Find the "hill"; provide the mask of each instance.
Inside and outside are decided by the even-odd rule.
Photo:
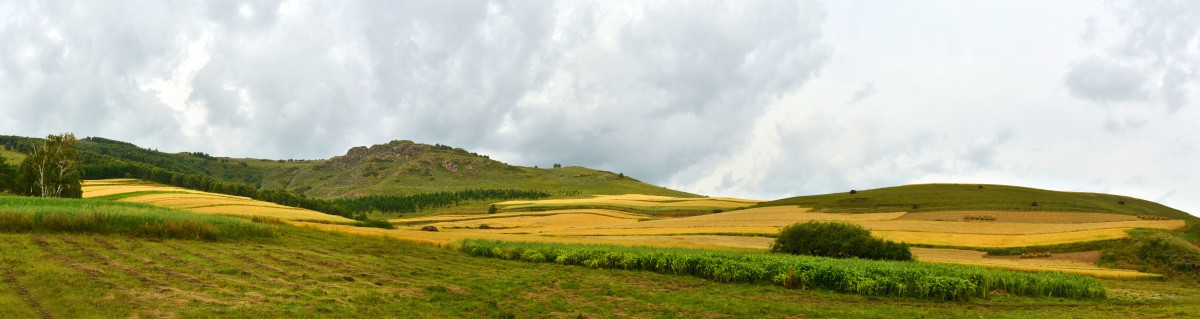
[[[1033,188],[999,185],[957,184],[918,184],[848,192],[794,197],[759,203],[752,207],[799,206],[832,213],[872,213],[906,211],[911,213],[919,212],[968,211],[1051,212],[1079,212],[1106,213],[1139,216],[1161,216],[1173,219],[1191,220],[1196,218],[1188,213],[1153,202],[1125,196],[1095,193],[1054,191]]]
[[[199,152],[168,153],[142,148],[130,143],[97,137],[89,137],[79,141],[77,148],[81,151],[86,179],[122,178],[131,164],[142,164],[170,173],[208,177],[223,182],[249,185],[266,189],[286,190],[312,197],[327,198],[341,198],[371,195],[407,195],[432,192],[477,189],[511,189],[544,191],[556,197],[575,197],[588,195],[633,193],[682,197],[697,197],[696,195],[647,184],[621,174],[575,166],[559,168],[532,168],[511,165],[490,159],[486,156],[447,146],[422,144],[409,141],[394,141],[379,145],[353,147],[344,155],[325,160],[278,160],[217,157]],[[33,148],[42,139],[16,136],[0,136],[0,143],[7,151],[3,157],[16,159]]]
[[[462,149],[445,146],[421,144],[410,141],[393,141],[388,143],[350,149],[346,154],[326,160],[296,162],[244,161],[251,166],[261,168],[265,173],[262,185],[267,188],[285,189],[315,197],[355,197],[367,195],[400,195],[473,189],[511,189],[544,191],[556,196],[572,196],[633,193],[685,197],[696,197],[695,195],[647,184],[621,174],[575,166],[556,168],[535,168],[510,165]]]

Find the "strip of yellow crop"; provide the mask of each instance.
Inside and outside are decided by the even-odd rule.
[[[919,248],[911,248],[913,254],[919,262],[971,265],[1039,272],[1053,272],[1074,273],[1103,278],[1124,279],[1141,279],[1162,277],[1160,275],[1129,270],[1103,268],[1087,262],[1074,260],[1017,259],[985,258],[985,252],[957,249]]]
[[[1137,216],[1129,215],[1106,213],[1082,212],[1018,211],[941,211],[937,212],[919,212],[907,214],[899,219],[908,220],[951,221],[964,221],[964,217],[971,216],[986,216],[996,218],[993,222],[1038,223],[1090,223],[1124,221],[1135,221],[1140,220]]]
[[[758,201],[744,199],[722,198],[681,198],[635,194],[626,194],[624,195],[598,195],[592,198],[569,199],[533,200],[505,201],[496,204],[504,207],[520,205],[544,205],[548,206],[565,205],[612,205],[646,207],[705,207],[728,208],[739,208],[752,205]]]
[[[325,214],[313,211],[298,209],[289,209],[273,208],[250,206],[216,206],[212,207],[208,207],[189,209],[195,212],[213,214],[269,217],[286,220],[315,220],[346,223],[353,221],[343,217]]]
[[[657,243],[644,243],[597,238],[575,237],[563,237],[496,233],[473,231],[443,231],[433,232],[405,229],[386,229],[301,222],[288,222],[295,225],[329,231],[333,231],[361,235],[384,237],[443,246],[448,246],[459,240],[470,238],[496,240],[530,242],[577,243],[634,246],[675,247],[686,248],[731,250],[746,250],[733,247],[707,244],[661,242]]]
[[[650,219],[651,217],[644,215],[604,209],[568,209],[561,210],[530,212],[511,212],[491,214],[484,215],[480,214],[474,215],[442,215],[426,217],[393,219],[389,221],[394,223],[411,224],[421,224],[443,222],[504,218],[526,216],[545,216],[563,214],[589,214],[613,217],[616,218],[642,220]]]
[[[185,210],[201,213],[225,215],[255,216],[268,217],[289,220],[315,220],[340,223],[351,223],[353,220],[339,216],[330,215],[305,209],[290,207],[244,197],[198,191],[149,183],[137,180],[125,179],[84,181],[83,192],[84,198],[143,191],[167,191],[187,193],[166,193],[150,194],[125,198],[119,201],[136,202]]]
[[[1116,228],[1045,234],[972,234],[902,231],[872,231],[873,235],[889,240],[919,244],[967,247],[984,247],[997,248],[1060,244],[1123,238],[1127,236],[1126,232],[1130,228]]]
[[[749,236],[711,235],[663,235],[661,236],[590,236],[589,238],[619,241],[624,241],[636,245],[650,245],[656,243],[668,243],[684,245],[707,244],[757,250],[768,250],[776,239],[767,237]]]
[[[643,228],[605,228],[571,229],[554,230],[545,232],[546,235],[567,236],[618,236],[641,235],[674,235],[697,234],[735,234],[758,235],[770,236],[778,233],[779,227],[747,226],[725,226],[723,227],[665,227]]]
[[[554,214],[556,215],[534,216],[522,216],[503,218],[458,221],[438,223],[432,225],[439,227],[478,227],[483,224],[493,227],[514,228],[562,228],[586,226],[602,224],[609,224],[636,223],[637,219],[621,218],[590,214]]]
[[[963,222],[907,220],[892,220],[890,221],[849,221],[874,231],[908,231],[950,233],[973,234],[1050,234],[1090,230],[1140,228],[1177,229],[1186,226],[1183,220],[1144,220],[1094,223],[1064,223],[1060,224],[1040,223],[979,222]]]

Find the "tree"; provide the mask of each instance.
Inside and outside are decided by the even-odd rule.
[[[74,148],[77,140],[71,132],[58,135],[50,135],[25,158],[20,167],[17,192],[26,195],[46,197],[69,197],[78,198],[82,196],[80,163],[79,158],[80,152]]]
[[[4,162],[4,159],[0,159],[0,192],[10,191],[14,191],[14,183],[16,178],[16,174],[11,166]]]
[[[497,207],[493,204],[489,206],[488,210],[488,214],[493,214],[497,213],[498,210]]]

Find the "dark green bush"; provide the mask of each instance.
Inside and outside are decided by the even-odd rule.
[[[368,227],[388,229],[394,229],[394,225],[386,220],[381,220],[365,218],[357,221],[352,225],[360,227]]]
[[[849,258],[854,257],[867,259],[913,261],[912,255],[907,244],[888,241],[872,237],[869,231],[857,225],[834,222],[821,222],[811,221],[791,225],[782,229],[776,241],[772,246],[770,251],[791,254],[821,256],[841,258]]]

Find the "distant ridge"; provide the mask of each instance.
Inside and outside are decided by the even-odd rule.
[[[402,140],[369,146],[352,147],[343,155],[324,160],[278,160],[220,157],[198,152],[167,153],[139,147],[131,143],[99,137],[81,139],[77,145],[82,154],[86,179],[89,166],[99,172],[106,163],[122,161],[145,164],[171,172],[207,176],[221,181],[251,185],[265,189],[286,190],[312,197],[341,198],[369,195],[408,195],[421,193],[475,189],[511,189],[543,191],[558,196],[577,197],[598,194],[621,194],[632,193],[684,197],[697,197],[692,194],[644,183],[622,174],[575,166],[556,168],[535,168],[510,165],[491,159],[487,156],[444,145],[431,145]],[[25,153],[41,142],[40,138],[13,136],[0,136],[0,145],[16,153]]]
[[[1126,196],[1096,193],[1056,191],[1016,186],[981,184],[917,184],[866,190],[859,190],[828,194],[792,197],[760,203],[755,207],[795,205],[831,212],[854,213],[889,212],[901,211],[916,212],[947,211],[1047,211],[1111,213],[1140,216],[1157,216],[1188,220],[1197,218],[1187,213],[1158,203]]]

